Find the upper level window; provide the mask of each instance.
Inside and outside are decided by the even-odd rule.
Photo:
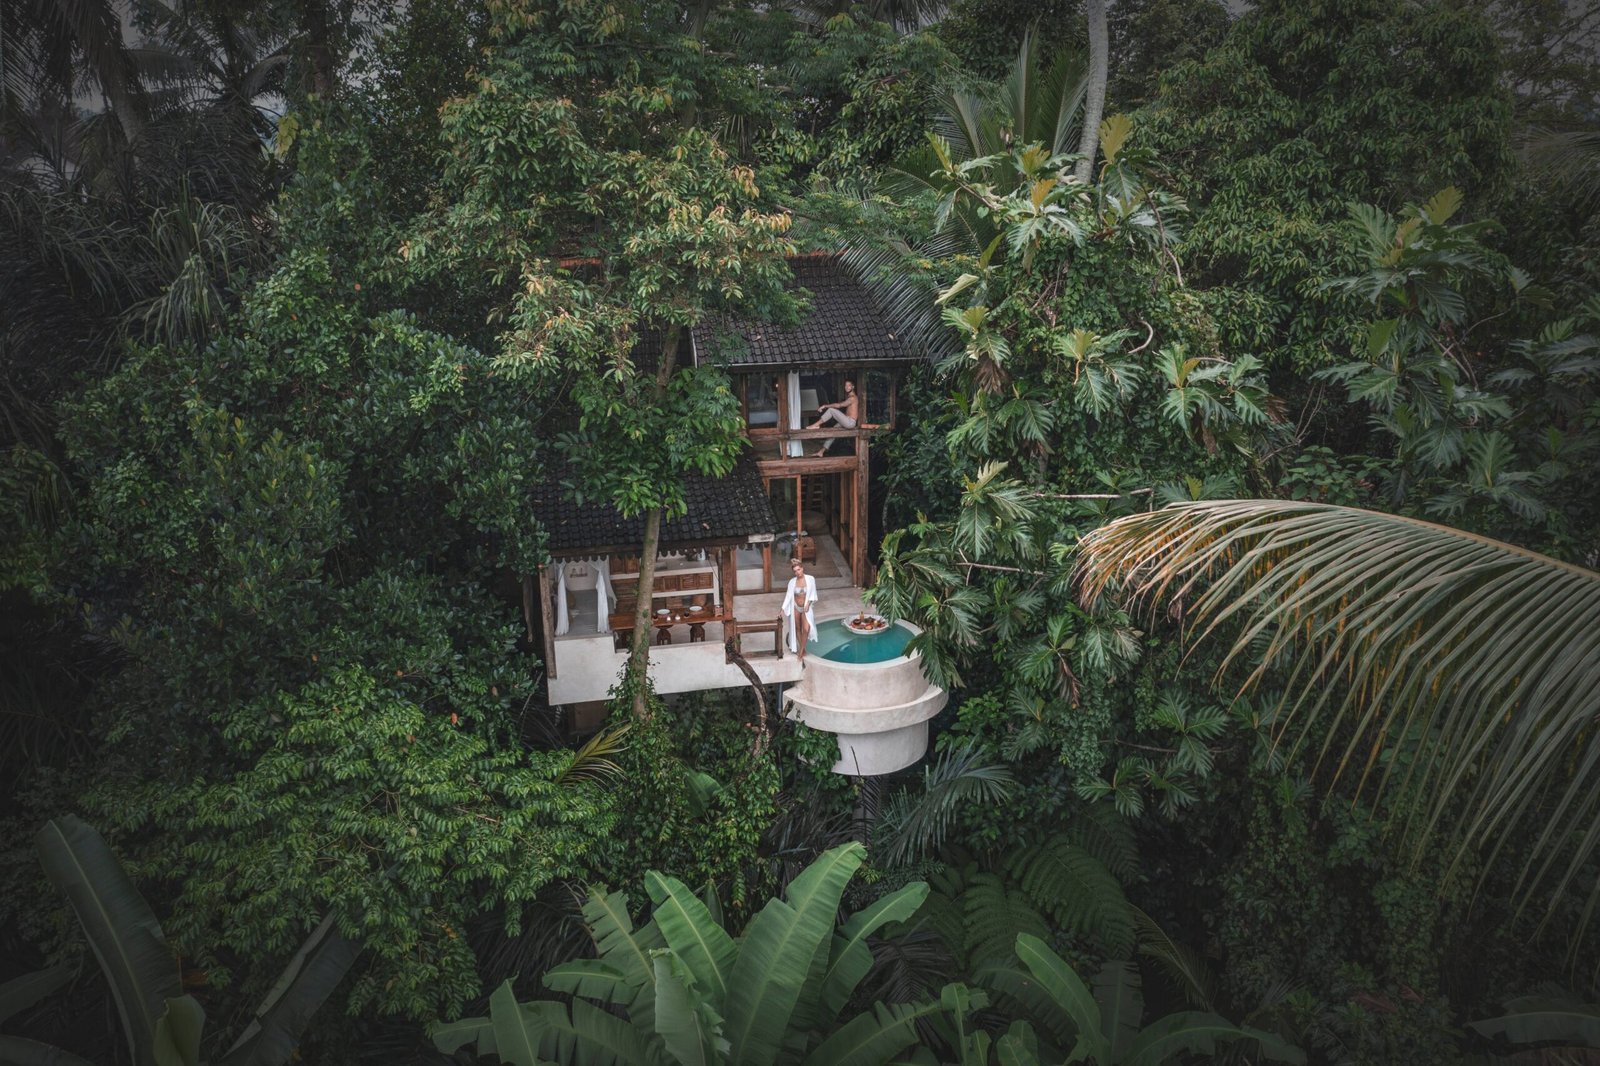
[[[758,375],[744,375],[746,420],[748,426],[752,428],[778,428],[778,379],[773,376]]]

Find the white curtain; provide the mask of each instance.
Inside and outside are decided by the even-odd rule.
[[[802,424],[800,377],[798,373],[791,372],[786,375],[787,383],[787,401],[789,416],[789,430],[801,430]],[[788,457],[798,457],[804,455],[804,441],[793,440],[788,443]]]
[[[615,598],[610,579],[610,567],[609,558],[603,557],[594,564],[598,579],[596,583],[597,605],[597,631],[601,633],[611,633],[609,615],[615,603]]]
[[[566,579],[566,563],[556,563],[555,570],[557,575],[555,635],[560,637],[568,633],[569,626]]]

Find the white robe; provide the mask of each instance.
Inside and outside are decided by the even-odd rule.
[[[791,653],[799,653],[795,621],[796,578],[791,578],[787,586],[785,597],[781,606],[781,612],[785,619],[787,637],[786,642]],[[808,633],[814,637],[816,630],[814,612],[817,596],[816,578],[808,573],[805,578],[806,616]]]
[[[566,563],[557,563],[555,567],[557,578],[557,582],[555,610],[555,625],[554,632],[556,636],[564,636],[569,632],[570,624],[567,599],[566,568]]]
[[[595,564],[597,575],[596,591],[597,595],[597,631],[601,633],[611,633],[609,615],[616,602],[610,579],[610,567],[609,558],[601,558]]]

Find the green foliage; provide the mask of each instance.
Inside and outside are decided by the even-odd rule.
[[[1371,304],[1378,317],[1368,328],[1361,359],[1330,368],[1320,376],[1343,383],[1351,401],[1368,406],[1379,436],[1392,439],[1396,458],[1388,479],[1392,502],[1402,503],[1420,490],[1434,492],[1425,509],[1453,520],[1480,523],[1508,515],[1532,525],[1544,521],[1549,510],[1543,498],[1576,489],[1574,460],[1598,447],[1591,412],[1599,363],[1592,354],[1600,344],[1592,334],[1576,332],[1577,318],[1566,318],[1546,325],[1537,339],[1509,342],[1500,370],[1489,377],[1489,385],[1517,390],[1515,396],[1478,386],[1468,338],[1484,321],[1469,322],[1469,295],[1491,285],[1508,288],[1510,300],[1495,315],[1548,301],[1549,295],[1521,271],[1507,266],[1479,242],[1493,223],[1451,224],[1463,197],[1453,186],[1440,191],[1401,222],[1375,207],[1352,207],[1352,216],[1370,266],[1366,273],[1331,283]]]
[[[1009,957],[1009,947],[1020,933],[1048,936],[1072,944],[1079,957],[1126,957],[1134,951],[1136,911],[1127,901],[1120,881],[1137,878],[1138,860],[1130,823],[1123,819],[1098,817],[1092,810],[1076,816],[1065,830],[1011,844],[999,853],[972,859],[953,846],[944,850],[945,863],[932,869],[928,899],[917,914],[917,922],[939,938],[955,966],[952,976],[968,973],[971,968]]]
[[[653,873],[646,880],[655,909],[652,921],[635,931],[621,894],[593,895],[584,909],[601,956],[546,972],[545,986],[575,996],[570,1007],[555,1001],[516,1002],[507,983],[491,1002],[491,1016],[434,1026],[433,1039],[447,1053],[467,1045],[520,1066],[540,1066],[543,1062],[730,1063],[884,1064],[918,1040],[917,1021],[941,1010],[940,1004],[882,1005],[841,1022],[841,1013],[872,963],[866,940],[886,923],[907,918],[927,891],[925,884],[908,885],[835,926],[844,890],[865,856],[859,843],[828,850],[794,879],[784,898],[769,901],[735,939],[681,881]],[[982,1007],[983,996],[966,994],[968,1007]],[[621,1018],[594,1004],[622,1009]]]
[[[1037,1063],[1068,1055],[1068,1061],[1081,1060],[1103,1066],[1157,1066],[1185,1055],[1215,1055],[1219,1043],[1240,1042],[1251,1044],[1259,1057],[1272,1062],[1305,1063],[1305,1053],[1267,1032],[1234,1024],[1217,1015],[1205,1012],[1182,1012],[1162,1017],[1141,1028],[1144,1010],[1138,971],[1128,963],[1108,962],[1095,978],[1092,990],[1060,956],[1038,937],[1020,933],[1014,942],[1015,959],[979,971],[980,981],[994,990],[1004,1006],[1029,1018],[1057,1047],[1017,1061]]]
[[[200,346],[139,347],[113,376],[85,390],[65,411],[67,470],[80,487],[44,594],[119,652],[126,666],[101,680],[91,703],[99,758],[66,788],[117,836],[135,873],[161,880],[174,909],[169,929],[180,951],[203,962],[221,996],[264,993],[268,964],[284,959],[326,914],[370,946],[351,991],[355,1005],[425,1017],[476,995],[478,976],[464,933],[475,917],[500,914],[514,926],[519,903],[553,880],[584,874],[611,829],[608,802],[594,781],[560,780],[572,756],[525,750],[517,715],[533,695],[535,680],[515,646],[514,607],[484,592],[503,570],[528,573],[542,556],[541,534],[525,517],[534,417],[483,354],[420,327],[410,314],[371,308],[382,282],[314,241],[328,230],[313,227],[247,295],[227,331]],[[328,175],[312,174],[299,195],[322,196]],[[320,144],[316,129],[301,134],[303,148]],[[307,218],[292,194],[286,211]]]
[[[619,836],[630,844],[609,868],[606,880],[614,885],[642,879],[653,869],[681,878],[691,884],[716,886],[738,911],[748,906],[749,878],[757,863],[759,844],[778,811],[780,777],[773,753],[758,742],[744,692],[690,694],[669,703],[650,693],[646,719],[632,718],[632,696],[626,680],[613,695],[613,721],[632,721],[626,747],[617,757],[627,789],[617,797]]]
[[[154,1066],[202,1066],[201,1043],[206,1013],[194,997],[183,993],[171,953],[156,918],[100,835],[71,815],[50,821],[38,835],[39,855],[52,882],[66,894],[94,954],[111,985],[133,1062]],[[221,1066],[280,1066],[296,1053],[300,1031],[342,980],[361,949],[335,929],[331,917],[323,920],[300,948],[243,1033],[219,1062]],[[72,977],[70,967],[61,966],[18,978],[0,988],[0,1021],[60,988]],[[19,1038],[0,1037],[0,1051],[16,1061],[73,1064],[84,1061],[59,1049]]]
[[[1486,21],[1447,3],[1396,8],[1367,0],[1335,0],[1314,4],[1265,3],[1238,18],[1219,47],[1169,72],[1145,117],[1153,145],[1178,168],[1174,177],[1197,207],[1181,249],[1190,279],[1201,284],[1228,349],[1256,353],[1268,368],[1292,367],[1301,373],[1330,365],[1356,333],[1354,306],[1322,285],[1358,265],[1358,250],[1341,231],[1342,205],[1351,201],[1399,203],[1453,183],[1491,210],[1505,190],[1510,164],[1507,137],[1510,101],[1499,85],[1496,47]]]

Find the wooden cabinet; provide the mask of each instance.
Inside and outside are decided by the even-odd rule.
[[[699,598],[705,603],[720,606],[723,601],[716,577],[717,567],[715,559],[703,563],[662,569],[658,567],[655,575],[652,601],[672,598],[687,601]],[[611,580],[620,611],[625,602],[631,605],[636,603],[638,575],[636,567],[632,573],[622,572],[614,566]]]

